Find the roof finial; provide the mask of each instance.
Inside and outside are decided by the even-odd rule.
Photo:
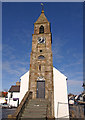
[[[44,5],[45,4],[41,3],[42,9],[42,14],[44,11]]]

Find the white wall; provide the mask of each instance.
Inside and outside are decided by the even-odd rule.
[[[19,105],[21,101],[28,90],[29,88],[29,71],[23,75],[20,79],[21,79],[20,86],[20,90],[19,103]]]
[[[8,94],[7,103],[10,104],[10,102],[11,92],[8,92]]]
[[[11,96],[11,92],[8,92],[8,98],[12,97]]]
[[[53,80],[54,84],[54,106],[55,118],[69,118],[69,115],[68,102],[67,87],[67,80],[66,82],[67,77],[65,76],[55,68],[53,68],[53,78],[54,82]],[[62,104],[59,104],[60,101]]]
[[[18,100],[14,101],[12,97],[11,99],[10,97],[9,102],[10,103],[6,102],[9,104],[13,107],[18,107]]]
[[[20,94],[20,92],[13,92],[12,98],[19,98]],[[11,92],[8,92],[8,98],[12,97],[11,96]]]
[[[17,107],[18,103],[18,100],[16,101],[13,100],[13,98],[19,98],[20,94],[20,92],[13,92],[12,98],[10,98],[11,96],[11,92],[8,92],[8,94],[7,103],[11,105],[12,106]]]
[[[5,103],[6,102],[5,97],[0,97],[0,103]]]
[[[20,94],[20,92],[13,92],[13,98],[19,98]]]

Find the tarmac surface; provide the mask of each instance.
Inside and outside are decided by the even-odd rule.
[[[10,108],[12,109],[8,108],[2,108],[2,111],[0,108],[0,118],[7,118],[9,114],[13,114],[16,110],[16,108]],[[2,114],[1,115],[1,113],[2,113]]]

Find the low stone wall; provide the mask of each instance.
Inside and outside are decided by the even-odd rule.
[[[80,118],[78,119],[83,118],[85,117],[84,115],[85,113],[84,114],[85,110],[84,106],[85,107],[84,105],[83,105],[69,105],[70,118]]]

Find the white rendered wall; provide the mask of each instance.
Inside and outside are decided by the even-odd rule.
[[[12,97],[11,96],[11,92],[8,92],[8,98]]]
[[[10,103],[6,102],[9,104],[13,107],[18,107],[18,100],[14,101],[12,97],[11,99],[10,97],[9,102]]]
[[[20,92],[19,103],[19,105],[21,101],[28,90],[29,88],[29,71],[23,75],[20,79],[21,79],[20,86]]]
[[[12,98],[19,98],[20,94],[20,92],[13,92],[12,95]],[[10,98],[11,96],[11,92],[8,92],[8,98]]]
[[[69,115],[68,102],[67,87],[67,80],[66,82],[67,77],[65,76],[55,68],[53,68],[53,75],[54,79],[53,77],[54,82],[53,80],[54,84],[54,110],[55,118],[69,118]]]
[[[20,94],[20,92],[13,92],[13,98],[19,98]]]
[[[10,104],[10,102],[11,92],[8,92],[8,94],[7,103]]]
[[[5,97],[0,97],[0,103],[5,103],[6,102]]]
[[[8,92],[8,94],[7,103],[14,107],[17,107],[18,105],[18,100],[16,101],[13,100],[13,98],[19,98],[20,94],[20,92],[13,92],[12,94],[12,98],[10,98],[11,96],[11,92]]]

